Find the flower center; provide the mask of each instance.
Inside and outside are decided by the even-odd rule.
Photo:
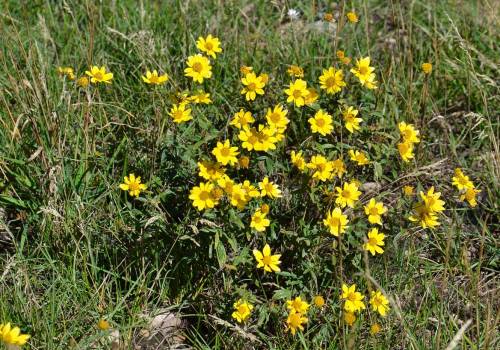
[[[204,201],[208,200],[210,196],[209,192],[205,191],[201,191],[203,192],[200,192],[199,197],[200,200]]]
[[[132,182],[128,184],[130,192],[131,191],[135,191],[140,189],[139,188],[140,184],[136,182]]]
[[[269,256],[263,256],[263,264],[266,265],[271,265],[271,261],[272,261],[270,254]]]
[[[278,123],[280,120],[281,119],[279,114],[277,113],[272,113],[270,116],[270,120],[274,123]]]
[[[318,127],[323,127],[325,124],[325,120],[321,118],[317,119],[316,118],[316,123]]]
[[[350,198],[351,196],[351,192],[348,190],[343,190],[342,193],[342,197],[346,198]]]
[[[294,98],[297,99],[301,97],[302,97],[302,94],[301,90],[294,90],[292,95],[293,95]]]
[[[199,62],[195,62],[192,67],[192,68],[195,72],[200,73],[202,71],[203,67],[203,65]]]
[[[370,210],[370,214],[373,215],[378,215],[378,211],[376,207],[372,207]]]
[[[101,80],[103,79],[103,75],[100,71],[98,72],[97,72],[93,75],[96,80]]]
[[[325,81],[325,85],[328,87],[333,87],[336,83],[336,82],[334,77],[330,77]]]
[[[359,73],[362,75],[366,75],[368,72],[368,67],[364,66],[360,66],[362,67],[359,67]]]
[[[247,85],[247,89],[250,91],[252,91],[256,90],[256,84],[253,82],[252,82]]]
[[[356,297],[355,293],[349,293],[347,297],[348,300],[352,302],[355,302],[357,300]]]
[[[253,221],[257,224],[261,223],[262,221],[261,217],[259,216],[254,216]]]
[[[369,238],[368,243],[370,245],[377,245],[377,241],[376,239],[372,237],[373,238]]]
[[[230,155],[230,151],[229,148],[222,148],[220,152],[223,157],[228,157]]]
[[[209,51],[211,51],[213,48],[213,44],[209,42],[206,42],[205,44],[205,48]]]

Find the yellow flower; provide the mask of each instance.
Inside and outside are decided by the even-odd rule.
[[[436,214],[423,202],[418,202],[414,207],[414,214],[409,217],[409,220],[413,222],[419,222],[421,227],[425,229],[426,228],[433,228],[440,225]]]
[[[189,108],[186,109],[186,103],[181,103],[177,105],[173,105],[168,114],[171,116],[174,122],[179,124],[193,119],[191,113],[191,109]]]
[[[242,65],[240,68],[240,73],[243,75],[245,75],[253,71],[253,68],[249,66]]]
[[[346,65],[350,64],[351,60],[351,58],[349,57],[345,57],[341,59],[341,62]]]
[[[358,115],[359,111],[350,106],[348,108],[343,110],[342,113],[346,128],[349,132],[354,133],[355,130],[359,130],[360,128],[359,124],[363,121],[361,120],[363,119],[355,117]]]
[[[373,198],[371,198],[368,204],[364,207],[365,213],[368,217],[368,221],[372,224],[377,224],[382,225],[381,215],[385,214],[387,211],[387,209],[382,202],[378,202]]]
[[[234,181],[227,176],[228,175],[224,175],[219,179],[217,181],[217,185],[226,192],[229,196],[232,194],[234,186]]]
[[[243,210],[246,205],[250,199],[249,195],[245,189],[242,184],[233,184],[230,196],[230,201],[231,205],[236,206],[239,210]]]
[[[438,192],[434,192],[434,187],[432,186],[428,191],[425,195],[425,193],[421,191],[420,195],[425,205],[433,212],[441,212],[445,210],[444,206],[445,202],[439,199],[442,193]]]
[[[273,255],[272,256],[270,247],[267,243],[261,252],[256,249],[253,250],[253,254],[258,263],[257,268],[262,268],[268,272],[280,272],[279,264],[281,264],[280,258],[281,254]]]
[[[245,321],[251,314],[251,312],[254,308],[253,305],[242,299],[239,299],[233,306],[235,310],[232,314],[232,318],[234,318],[237,322],[241,323]]]
[[[69,67],[58,67],[57,70],[59,74],[59,75],[66,76],[71,80],[73,80],[77,77],[75,77],[73,68]]]
[[[356,66],[349,71],[352,73],[358,78],[361,84],[369,89],[377,89],[375,78],[374,68],[370,66],[370,57],[367,57],[356,60]]]
[[[308,310],[310,306],[306,301],[302,300],[300,296],[292,300],[288,300],[287,303],[287,308],[291,311],[296,311],[294,312],[305,314]]]
[[[264,204],[261,205],[260,210],[261,212],[265,214],[269,213],[270,209],[269,205],[264,203]]]
[[[334,22],[334,17],[332,13],[325,13],[323,17],[323,21],[324,20],[328,22]]]
[[[354,313],[365,309],[365,305],[363,301],[364,297],[360,292],[356,292],[356,285],[354,284],[350,286],[343,284],[342,287],[342,292],[341,299],[345,299],[344,308],[345,311]]]
[[[247,156],[241,156],[238,160],[238,164],[240,168],[244,169],[248,169],[249,168],[250,158]]]
[[[225,168],[222,168],[219,163],[207,161],[202,161],[197,163],[197,164],[199,168],[199,176],[207,180],[213,181],[217,180],[222,177],[225,173]]]
[[[231,147],[229,140],[225,140],[224,143],[218,142],[216,147],[212,150],[212,154],[216,157],[217,161],[224,165],[234,165],[238,161],[236,156],[239,154],[238,147]]]
[[[319,97],[319,95],[317,91],[313,88],[308,88],[307,90],[308,92],[307,96],[305,98],[305,104],[309,106],[310,105],[314,103]]]
[[[101,330],[106,331],[106,330],[110,329],[110,324],[107,320],[103,319],[100,319],[97,324],[97,328]]]
[[[401,157],[404,162],[409,162],[411,158],[412,160],[414,157],[413,148],[413,143],[405,142],[401,142],[403,143],[398,143],[397,147]]]
[[[148,84],[161,85],[168,81],[169,78],[167,74],[159,75],[157,71],[158,70],[153,70],[153,72],[148,71],[147,69],[146,76],[142,76],[142,80],[146,83]]]
[[[289,313],[289,314],[286,321],[287,325],[287,330],[290,330],[293,336],[297,331],[298,330],[303,331],[304,329],[303,324],[307,323],[308,319],[301,314],[293,310]]]
[[[364,165],[369,164],[369,161],[365,154],[359,151],[355,150],[349,150],[349,153],[348,151],[351,160],[356,162],[358,166],[359,165],[361,166]]]
[[[280,130],[286,129],[287,126],[290,120],[286,117],[288,111],[285,109],[279,104],[274,107],[274,109],[269,108],[267,109],[266,118],[267,122],[270,126]]]
[[[21,346],[25,345],[31,335],[26,334],[22,334],[20,328],[16,326],[12,328],[10,323],[6,324],[0,324],[0,340],[7,345]]]
[[[230,125],[232,125],[239,129],[245,128],[255,121],[255,120],[250,112],[240,108],[239,112],[235,113],[232,120],[231,119]]]
[[[330,163],[332,170],[332,174],[336,175],[340,178],[342,178],[343,175],[346,171],[345,165],[342,159],[340,158],[337,159],[333,161],[330,161]]]
[[[332,178],[332,163],[327,160],[324,156],[320,155],[312,156],[310,161],[307,165],[307,168],[311,169],[315,171],[312,176],[312,177],[321,181],[326,181]]]
[[[315,113],[314,117],[309,118],[308,121],[311,127],[312,133],[319,133],[324,136],[331,133],[333,129],[332,118],[329,114],[320,109]]]
[[[303,79],[298,79],[289,84],[289,88],[283,91],[288,95],[287,103],[293,102],[298,107],[304,106],[306,97],[309,93],[307,88],[307,84]]]
[[[302,171],[306,169],[306,164],[305,160],[302,155],[302,151],[299,151],[297,154],[295,151],[291,151],[291,158],[292,164],[296,167],[301,171]]]
[[[330,212],[327,212],[327,217],[323,221],[324,225],[329,228],[331,234],[338,237],[340,234],[344,233],[348,226],[346,226],[349,221],[346,215],[343,215],[340,208],[336,208]]]
[[[385,251],[380,246],[384,246],[384,242],[385,236],[383,233],[378,233],[378,228],[372,228],[368,233],[368,237],[367,241],[363,246],[364,250],[367,250],[374,256],[376,253],[381,254]]]
[[[325,305],[325,301],[323,297],[320,295],[316,295],[313,300],[316,307],[321,308]]]
[[[345,57],[345,52],[342,50],[337,50],[336,53],[337,58],[342,59]]]
[[[353,182],[349,183],[344,183],[343,188],[339,187],[334,187],[337,193],[337,197],[335,203],[340,205],[342,209],[347,206],[354,208],[354,203],[358,200],[361,193],[358,189],[358,186]]]
[[[204,79],[209,79],[212,75],[212,67],[208,58],[205,57],[200,54],[196,54],[188,57],[187,62],[188,67],[184,69],[185,76],[192,78],[194,82],[203,83]]]
[[[260,192],[255,186],[251,184],[249,180],[244,180],[243,184],[242,186],[246,193],[249,197],[254,198],[260,197]],[[263,213],[267,213],[263,210],[262,211]]]
[[[90,83],[89,79],[87,77],[83,76],[76,80],[77,87],[78,86],[84,88],[86,88]]]
[[[261,78],[256,76],[255,73],[252,72],[245,75],[245,77],[241,78],[241,82],[245,87],[241,90],[241,94],[245,95],[245,99],[248,101],[252,101],[255,100],[257,94],[264,95],[264,91],[263,89],[265,85]]]
[[[248,126],[244,126],[246,127],[243,127],[238,136],[239,140],[243,142],[241,146],[249,151],[256,150],[258,146],[260,149],[259,134],[255,127],[249,128]]]
[[[120,189],[125,190],[123,191],[128,191],[130,196],[137,197],[140,195],[141,191],[145,191],[148,187],[144,184],[141,184],[141,176],[135,177],[134,173],[129,175],[130,176],[125,176],[124,179],[124,183],[123,183],[119,185]]]
[[[328,69],[324,69],[322,74],[319,78],[320,84],[320,88],[326,90],[327,94],[334,94],[340,92],[345,85],[344,79],[342,70],[337,70],[333,67],[329,67]]]
[[[381,330],[381,326],[377,323],[373,323],[375,324],[371,325],[370,330],[370,334],[373,335],[374,335],[380,332]]]
[[[92,66],[90,71],[86,71],[85,74],[91,78],[91,83],[97,83],[101,82],[110,84],[112,79],[113,79],[113,73],[107,72],[105,66],[103,66],[100,68],[97,66]]]
[[[426,74],[430,74],[432,72],[432,68],[433,68],[432,64],[428,62],[424,63],[423,63],[421,67],[423,72]]]
[[[266,176],[261,183],[260,181],[259,183],[259,187],[261,190],[261,197],[269,196],[272,199],[281,197],[281,191],[277,185],[276,185],[272,182],[270,182],[268,177]]]
[[[465,190],[473,188],[474,186],[473,182],[470,180],[468,176],[464,175],[462,169],[458,168],[457,167],[454,171],[455,176],[453,177],[452,178],[452,184],[459,190]]]
[[[256,134],[258,141],[255,146],[255,151],[265,151],[277,149],[275,144],[278,140],[277,135],[277,129],[273,127],[264,127],[263,125],[259,125],[258,131]]]
[[[218,53],[222,52],[222,48],[220,46],[220,42],[218,38],[214,37],[210,34],[205,38],[201,37],[202,36],[199,37],[197,42],[196,43],[197,48],[201,51],[207,53],[205,54],[209,55],[215,59],[216,57],[216,53]]]
[[[258,210],[252,215],[251,220],[250,227],[255,229],[256,231],[261,232],[265,231],[266,227],[270,226],[270,220],[266,218],[266,214],[261,212],[261,210]]]
[[[400,122],[398,125],[399,130],[403,140],[403,142],[414,143],[419,143],[420,139],[418,138],[419,132],[420,131],[416,130],[412,124],[407,124],[404,122]]]
[[[269,79],[269,75],[265,73],[262,73],[257,77],[260,78],[263,83],[266,84],[268,83]]]
[[[471,188],[467,188],[464,193],[460,196],[460,200],[462,201],[467,200],[468,202],[471,207],[475,207],[477,204],[476,198],[477,194],[481,192],[481,191],[476,189],[473,187]]]
[[[214,208],[218,203],[218,199],[214,191],[214,185],[210,183],[206,183],[200,182],[199,186],[196,186],[191,189],[189,197],[193,202],[193,206],[197,208],[200,211],[205,209]]]
[[[403,187],[403,192],[405,196],[409,197],[413,196],[414,192],[414,187],[412,186],[407,185]]]
[[[296,65],[290,65],[288,69],[287,68],[287,73],[292,77],[303,78],[304,76],[304,72],[302,68]]]
[[[389,309],[389,302],[387,298],[379,291],[376,292],[372,291],[371,294],[370,303],[372,307],[373,311],[377,311],[381,316],[386,316],[386,314]]]
[[[353,23],[357,23],[358,21],[358,17],[356,13],[352,12],[348,12],[346,15],[346,16],[349,21],[349,22]]]
[[[344,315],[344,322],[350,326],[352,326],[356,320],[356,317],[354,313],[350,312],[345,312]]]
[[[199,90],[198,92],[189,97],[189,101],[190,101],[196,104],[211,104],[212,102],[212,100],[210,98],[210,93],[207,93],[202,90]]]

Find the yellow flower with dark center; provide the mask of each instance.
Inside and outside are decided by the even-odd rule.
[[[124,183],[123,183],[119,185],[120,189],[125,190],[123,191],[128,191],[130,196],[137,197],[140,195],[141,191],[145,191],[148,187],[146,185],[141,183],[141,177],[139,176],[137,177],[133,174],[128,175],[130,176],[125,176],[124,179]]]
[[[439,199],[442,193],[438,192],[434,192],[434,187],[432,186],[425,195],[421,190],[420,195],[421,197],[426,206],[433,212],[441,212],[445,210],[444,206],[445,202]]]
[[[414,187],[412,186],[407,185],[403,187],[403,192],[405,196],[410,197],[414,195]]]
[[[321,181],[326,181],[332,178],[332,164],[324,156],[320,155],[316,155],[311,157],[310,163],[307,163],[307,168],[315,171],[312,176],[312,177]]]
[[[418,202],[414,207],[414,214],[409,217],[409,220],[413,222],[419,222],[421,227],[425,229],[426,228],[430,228],[432,229],[440,225],[436,214],[423,202]]]
[[[189,101],[190,101],[196,104],[211,104],[212,102],[212,100],[210,98],[210,93],[207,93],[202,90],[198,90],[196,93],[189,97]]]
[[[255,145],[255,151],[261,151],[268,152],[266,151],[277,149],[275,144],[278,140],[277,135],[277,129],[273,127],[265,127],[259,124],[257,133],[255,135],[257,138],[257,142]]]
[[[111,328],[110,324],[107,320],[103,319],[100,319],[97,324],[97,329],[105,331]]]
[[[287,68],[287,73],[292,77],[303,78],[304,76],[304,72],[302,68],[296,65],[290,65],[288,69]]]
[[[415,157],[413,152],[414,148],[413,143],[407,142],[401,142],[403,143],[398,143],[397,147],[401,157],[404,162],[408,162]]]
[[[238,147],[231,147],[229,140],[225,140],[224,143],[218,142],[216,147],[212,150],[212,154],[216,157],[217,161],[223,165],[234,165],[238,161],[236,156],[239,154]]]
[[[266,176],[261,183],[260,181],[259,183],[259,187],[261,190],[261,197],[263,197],[267,196],[272,199],[281,197],[281,191],[278,186],[273,183],[274,182],[270,182],[268,177]]]
[[[161,85],[168,81],[169,78],[167,74],[159,75],[157,70],[153,70],[153,72],[152,72],[148,70],[147,69],[146,76],[142,76],[142,79],[145,83],[150,84],[157,85]]]
[[[357,163],[357,165],[364,166],[362,165],[366,165],[370,163],[368,159],[364,153],[357,150],[349,150],[349,153],[348,151],[351,160]]]
[[[86,71],[85,74],[91,78],[91,80],[90,78],[91,83],[101,83],[99,82],[110,84],[112,79],[113,79],[113,73],[109,72],[106,72],[106,70],[105,66],[101,66],[100,68],[97,66],[92,66],[90,71]]]
[[[232,304],[235,310],[232,314],[232,318],[234,318],[237,322],[241,323],[243,322],[250,316],[253,309],[253,305],[242,299],[239,299],[236,303]]]
[[[345,164],[341,158],[338,158],[338,159],[331,161],[330,160],[330,164],[332,169],[332,174],[338,176],[340,179],[346,171]]]
[[[73,80],[77,77],[75,77],[73,68],[69,67],[58,67],[57,70],[60,76],[67,76],[69,80]]]
[[[217,180],[217,184],[220,188],[224,190],[224,191],[227,195],[231,196],[233,189],[235,185],[233,180],[228,177],[227,175],[223,175],[220,179]]]
[[[473,207],[477,206],[477,203],[476,196],[482,191],[477,189],[473,187],[471,188],[467,188],[464,193],[460,196],[460,200],[462,201],[467,200],[467,201],[471,207]]]
[[[202,161],[197,163],[199,170],[199,171],[198,175],[206,180],[215,181],[222,177],[225,173],[226,168],[222,168],[220,164],[216,162],[204,161]]]
[[[203,83],[204,79],[208,79],[212,77],[212,67],[208,58],[205,57],[200,54],[196,54],[188,57],[187,62],[188,67],[184,69],[185,76],[192,78],[194,82]]]
[[[240,210],[243,210],[250,199],[250,197],[245,189],[242,184],[233,184],[230,196],[230,204],[236,207]]]
[[[308,93],[305,98],[305,104],[308,105],[308,106],[313,104],[319,97],[319,95],[315,88],[309,88],[307,89]]]
[[[320,109],[315,113],[314,117],[309,118],[308,121],[310,125],[312,133],[318,133],[324,136],[331,133],[333,129],[333,121],[332,116]]]
[[[358,189],[358,186],[353,181],[349,183],[344,183],[343,188],[339,187],[334,187],[337,193],[337,197],[335,203],[340,205],[342,209],[347,206],[354,208],[354,203],[358,200],[361,193]]]
[[[352,133],[356,130],[356,131],[360,129],[359,123],[362,122],[362,119],[357,117],[359,111],[350,106],[348,107],[342,111],[342,115],[344,120],[345,126],[348,131]]]
[[[354,313],[350,312],[344,312],[344,321],[347,325],[352,326],[356,320],[356,317]]]
[[[270,126],[280,130],[286,129],[287,126],[290,120],[286,117],[288,112],[287,110],[283,108],[280,104],[279,104],[274,107],[274,109],[269,108],[267,109],[266,118],[267,122]]]
[[[468,176],[466,176],[460,168],[456,168],[454,171],[455,176],[453,177],[452,178],[452,184],[459,190],[466,190],[474,187],[474,183],[470,180]]]
[[[287,303],[287,307],[290,311],[294,311],[298,313],[304,314],[307,313],[308,309],[309,309],[310,305],[299,296],[292,300],[289,300],[285,303]]]
[[[387,312],[389,309],[389,302],[387,298],[379,291],[376,292],[374,291],[371,292],[370,305],[372,306],[372,310],[378,312],[380,315],[385,317]]]
[[[190,108],[186,108],[186,103],[181,103],[177,105],[173,105],[168,114],[171,116],[174,122],[179,124],[193,119],[191,114],[191,110]]]
[[[365,213],[368,217],[368,221],[372,224],[377,224],[382,225],[381,215],[385,214],[387,211],[387,209],[382,202],[378,202],[373,198],[371,198],[368,204],[364,207]]]
[[[303,331],[305,329],[304,328],[303,324],[307,323],[308,319],[301,314],[293,310],[289,313],[289,314],[286,321],[287,325],[287,330],[291,330],[290,331],[294,336],[296,334],[297,330]]]
[[[326,90],[327,94],[334,94],[340,92],[342,88],[346,86],[344,79],[342,70],[337,70],[333,67],[329,67],[328,69],[324,69],[322,74],[319,78],[320,84],[320,88]]]
[[[303,79],[298,79],[289,84],[289,88],[283,91],[288,95],[287,104],[292,102],[298,107],[304,106],[305,102],[305,99],[309,93],[307,88],[307,84]]]
[[[343,284],[342,289],[341,299],[345,300],[344,307],[345,311],[354,313],[365,309],[365,305],[363,301],[364,297],[360,292],[356,292],[356,285],[354,284],[350,286]]]
[[[281,264],[280,258],[281,256],[280,254],[272,255],[270,247],[267,243],[263,248],[262,252],[256,249],[253,250],[253,254],[257,262],[257,268],[263,268],[267,272],[280,272],[279,264]]]
[[[196,43],[197,48],[201,51],[214,58],[215,60],[216,56],[216,53],[218,53],[222,52],[222,48],[220,46],[220,42],[218,38],[214,37],[210,34],[205,38],[201,37],[202,36],[199,37],[197,42]]]
[[[250,227],[254,229],[259,232],[263,232],[270,224],[270,220],[266,218],[266,214],[261,212],[260,208],[252,215],[251,220]]]
[[[16,326],[17,327],[12,327],[10,322],[5,324],[0,324],[0,340],[8,346],[12,345],[15,346],[24,346],[30,337],[30,335],[26,334],[22,334],[20,328]]]
[[[354,12],[348,12],[346,15],[346,16],[349,21],[349,22],[353,23],[357,23],[359,19],[358,18],[357,14]]]
[[[189,199],[193,200],[193,206],[197,208],[200,211],[206,209],[214,208],[218,203],[218,199],[214,191],[214,185],[210,183],[205,183],[201,182],[198,186],[193,187],[190,192]]]
[[[402,137],[403,142],[414,143],[419,143],[420,139],[418,138],[419,132],[420,131],[416,130],[412,124],[407,124],[404,122],[400,122],[398,125],[399,130]]]
[[[257,147],[260,147],[259,134],[255,127],[249,128],[251,127],[245,126],[244,126],[240,132],[238,136],[239,140],[242,141],[242,148],[243,148],[249,151],[256,150],[257,150]]]
[[[325,301],[323,297],[320,295],[316,295],[313,300],[316,307],[321,308],[325,305]]]
[[[370,66],[370,57],[367,57],[356,60],[356,66],[349,71],[354,74],[359,80],[361,84],[369,89],[377,89],[375,78],[374,68]]]
[[[76,80],[77,87],[78,86],[82,88],[86,88],[90,83],[88,77],[83,76]]]
[[[383,233],[379,233],[377,228],[373,228],[368,232],[368,236],[367,241],[363,246],[364,250],[366,250],[370,252],[373,256],[377,254],[381,254],[385,251],[380,247],[384,246],[384,242],[385,236]]]
[[[302,155],[302,151],[299,151],[297,154],[295,151],[291,151],[291,158],[292,164],[296,167],[301,171],[302,171],[306,169],[306,164],[305,160]]]
[[[264,90],[265,84],[260,77],[258,77],[252,72],[245,75],[245,77],[241,78],[241,82],[245,87],[241,90],[241,94],[245,95],[245,99],[248,101],[252,101],[256,99],[257,94],[264,95]]]
[[[241,156],[238,160],[238,164],[240,168],[244,169],[248,169],[249,168],[250,158],[247,156]]]
[[[324,225],[329,228],[331,234],[338,237],[340,233],[341,234],[345,232],[346,228],[348,228],[347,224],[349,221],[346,215],[343,214],[340,208],[336,208],[331,211],[327,213],[327,217],[323,221]]]
[[[243,75],[245,75],[253,71],[253,68],[249,66],[242,65],[240,68],[240,73]]]
[[[234,114],[233,118],[230,123],[230,125],[232,125],[239,129],[242,129],[248,126],[255,121],[255,120],[250,112],[243,109],[241,109],[236,113]]]
[[[432,68],[433,68],[432,64],[428,62],[424,63],[423,63],[421,67],[423,72],[426,74],[430,74],[432,72]]]

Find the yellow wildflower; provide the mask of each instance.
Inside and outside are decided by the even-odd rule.
[[[202,36],[199,37],[197,42],[196,43],[197,48],[201,51],[207,53],[205,54],[209,55],[215,59],[216,57],[216,53],[218,53],[222,52],[222,48],[220,46],[220,42],[218,38],[214,37],[210,34],[205,38],[201,37]]]
[[[384,242],[385,236],[383,233],[378,233],[378,228],[372,228],[368,233],[368,237],[367,241],[363,246],[364,250],[367,250],[374,256],[376,253],[381,254],[385,251],[380,246],[384,246]]]
[[[150,84],[159,85],[163,84],[168,81],[169,78],[167,74],[159,75],[157,70],[153,70],[153,72],[152,72],[148,70],[147,69],[146,76],[142,76],[142,79],[145,83]]]
[[[239,299],[233,306],[235,310],[232,314],[232,318],[234,318],[237,322],[241,323],[243,322],[250,316],[253,309],[253,305],[242,299]]]
[[[110,84],[112,79],[113,79],[113,73],[109,72],[106,72],[106,70],[105,66],[101,66],[100,68],[97,66],[92,66],[90,71],[86,71],[85,74],[91,78],[91,83],[101,83],[99,82]]]
[[[137,197],[140,195],[141,191],[145,191],[148,187],[144,184],[141,184],[141,178],[140,176],[136,177],[135,176],[134,174],[129,174],[129,176],[125,176],[124,179],[124,183],[123,183],[119,185],[120,189],[125,190],[123,191],[128,191],[130,196]]]
[[[263,248],[262,252],[256,249],[253,250],[253,254],[258,263],[257,268],[263,268],[267,272],[280,272],[279,264],[281,264],[280,258],[281,254],[273,255],[272,256],[270,247],[267,243]]]
[[[212,67],[208,58],[205,57],[200,54],[196,54],[188,57],[187,62],[188,67],[184,69],[185,76],[192,78],[194,82],[203,83],[204,79],[208,79],[212,77]]]

